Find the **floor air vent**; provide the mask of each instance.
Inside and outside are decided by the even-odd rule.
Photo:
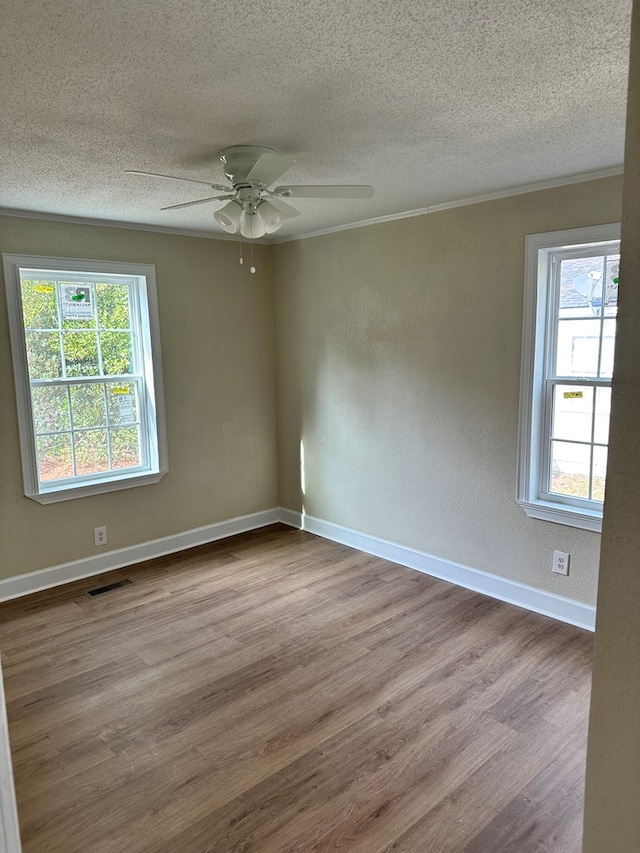
[[[111,584],[88,591],[89,596],[95,596],[120,588],[125,586],[132,585],[133,582],[129,579],[123,579],[125,580],[118,581]]]

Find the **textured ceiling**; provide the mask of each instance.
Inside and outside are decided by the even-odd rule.
[[[295,199],[303,215],[287,223],[278,236],[304,233],[622,164],[630,0],[307,0],[265,0],[241,3],[223,0],[3,0],[0,119],[0,203],[2,207],[149,224],[209,233],[219,232],[212,218],[215,205],[161,213],[159,207],[208,196],[207,188],[124,175],[127,168],[223,181],[217,150],[234,143],[270,146],[298,161],[279,183],[372,183],[376,196],[366,201]]]

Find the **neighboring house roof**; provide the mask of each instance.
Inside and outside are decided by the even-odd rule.
[[[597,306],[601,305],[602,289],[601,285],[602,271],[602,258],[588,257],[563,261],[561,271],[560,304],[561,308],[587,308],[591,305]],[[618,284],[612,280],[618,274],[617,265],[619,255],[608,257],[607,264],[605,294],[605,304],[609,306],[617,305]],[[589,293],[593,294],[589,300]]]

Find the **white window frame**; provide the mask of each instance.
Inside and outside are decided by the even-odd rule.
[[[147,264],[9,254],[3,254],[6,289],[25,495],[41,504],[45,504],[118,490],[157,483],[168,471],[167,443],[155,267]],[[31,394],[22,306],[20,269],[70,274],[86,273],[90,277],[123,276],[132,281],[137,297],[132,303],[132,312],[141,340],[143,355],[141,361],[143,397],[141,401],[141,439],[145,444],[146,463],[138,468],[87,475],[81,480],[60,480],[49,484],[39,481]]]
[[[519,416],[517,502],[529,517],[597,532],[602,530],[602,507],[580,499],[551,498],[543,492],[545,464],[548,460],[546,446],[547,422],[550,418],[545,392],[547,337],[553,334],[554,322],[553,307],[550,302],[551,281],[549,263],[551,253],[577,247],[620,240],[620,223],[611,224],[530,235],[526,237],[525,260],[525,279]]]

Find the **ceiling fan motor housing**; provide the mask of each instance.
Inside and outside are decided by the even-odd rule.
[[[260,203],[262,199],[262,192],[260,188],[248,184],[245,186],[237,186],[234,201],[241,206],[243,210],[250,214],[255,213],[257,207]]]

